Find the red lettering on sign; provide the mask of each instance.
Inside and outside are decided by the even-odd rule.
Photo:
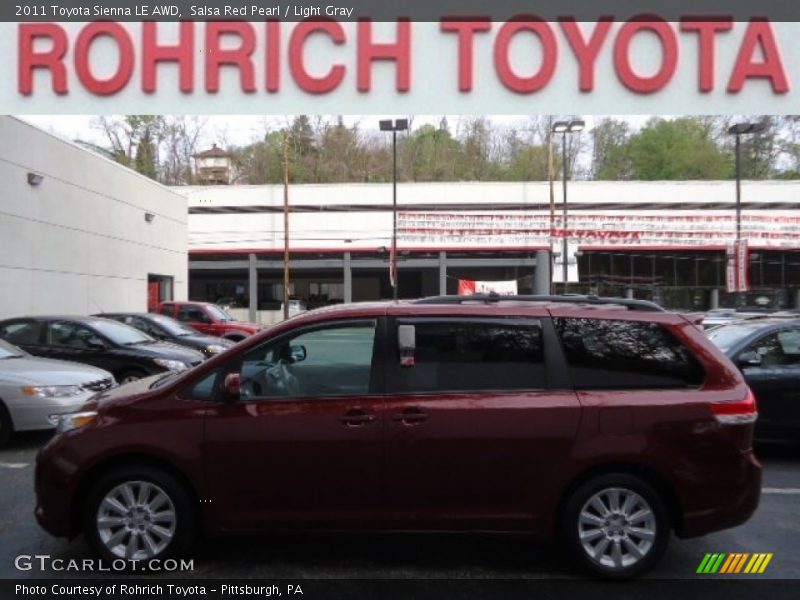
[[[496,71],[501,82],[512,91],[523,94],[536,92],[548,84],[554,73],[557,61],[557,44],[553,33],[548,23],[535,16],[528,15],[517,17],[502,26],[495,42],[494,58]],[[512,40],[519,32],[529,32],[538,37],[542,48],[542,64],[537,72],[529,76],[519,76],[513,70],[510,63],[509,51]]]
[[[251,58],[256,46],[256,37],[252,24],[245,22],[224,22],[210,21],[206,23],[205,48],[205,87],[207,92],[216,93],[219,89],[220,72],[222,66],[233,66],[239,69],[240,76],[240,85],[243,92],[252,93],[256,91],[253,62]],[[230,47],[222,48],[222,38],[235,36],[239,41],[238,47]]]
[[[626,22],[620,30],[615,41],[614,52],[614,62],[618,78],[627,88],[636,93],[647,94],[657,92],[664,88],[672,78],[676,70],[678,59],[678,47],[675,32],[664,20],[654,16],[642,16]],[[631,64],[631,43],[634,37],[641,32],[649,32],[657,36],[662,46],[662,58],[660,67],[653,75],[644,76],[635,72]]]
[[[50,23],[19,24],[18,37],[18,89],[21,94],[30,95],[33,91],[33,75],[36,69],[48,69],[51,73],[52,90],[57,94],[68,94],[67,73],[63,60],[68,48],[67,34],[62,26]],[[34,52],[34,44],[41,39],[47,39],[52,44],[48,50],[39,52]]]
[[[157,39],[157,22],[143,22],[142,27],[142,89],[147,93],[155,93],[157,86],[157,80],[156,67],[158,62],[177,62],[179,66],[179,84],[181,92],[188,93],[193,92],[194,72],[194,22],[180,22],[179,39],[177,45],[159,45]]]
[[[340,64],[334,64],[326,75],[311,75],[306,68],[304,60],[304,48],[307,38],[316,33],[324,33],[337,45],[345,44],[346,35],[344,30],[340,24],[332,20],[303,21],[296,26],[290,38],[289,49],[289,65],[292,76],[301,89],[310,93],[319,94],[330,92],[339,86],[345,75],[345,67]]]
[[[682,20],[681,25],[681,31],[698,34],[698,88],[700,92],[707,93],[711,92],[714,87],[715,53],[715,38],[717,33],[730,31],[733,26],[732,19],[728,18],[713,20]]]
[[[395,61],[397,65],[395,84],[396,91],[404,93],[410,89],[410,74],[411,28],[410,21],[406,19],[399,19],[396,26],[397,36],[397,41],[393,43],[375,43],[372,38],[372,22],[366,18],[358,21],[358,42],[357,55],[358,59],[357,88],[359,92],[370,92],[372,83],[372,76],[371,63],[376,60],[389,61]]]
[[[447,33],[452,32],[456,33],[458,37],[458,74],[459,90],[462,92],[468,92],[472,90],[473,84],[473,72],[474,34],[489,31],[491,27],[491,23],[489,19],[480,19],[482,20],[460,21],[442,21],[440,27],[442,31]]]
[[[782,94],[789,92],[789,85],[780,54],[771,24],[767,20],[750,20],[744,35],[728,86],[728,93],[737,93],[742,90],[745,80],[754,78],[769,79],[773,92]],[[761,51],[764,60],[756,62],[753,56],[757,48]]]
[[[601,17],[587,42],[574,18],[561,18],[561,27],[579,64],[579,88],[581,92],[590,92],[594,89],[595,71],[596,61],[601,48],[612,26],[613,17]]]
[[[126,86],[132,75],[134,63],[134,47],[130,36],[126,29],[116,22],[93,22],[82,29],[77,38],[75,48],[75,67],[78,78],[86,89],[94,94],[103,96],[115,94]],[[104,36],[112,38],[118,47],[119,59],[116,72],[107,79],[96,78],[92,71],[89,59],[91,46],[99,38]]]

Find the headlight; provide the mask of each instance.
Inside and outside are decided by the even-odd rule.
[[[164,359],[157,358],[153,360],[155,364],[162,367],[174,372],[181,372],[187,370],[188,366],[183,361]]]
[[[83,412],[56,415],[51,415],[48,419],[56,428],[56,433],[61,433],[86,426],[94,422],[97,417],[97,412],[93,411]]]
[[[223,352],[227,349],[225,346],[217,344],[212,344],[205,347],[204,351],[209,354],[215,354]]]
[[[22,388],[22,392],[27,395],[43,398],[61,398],[75,396],[81,394],[83,391],[81,387],[76,385],[60,385],[56,386],[27,386]]]

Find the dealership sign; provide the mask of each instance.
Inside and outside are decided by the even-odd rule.
[[[398,235],[403,244],[414,247],[459,248],[464,247],[507,248],[512,247],[549,247],[553,239],[563,240],[565,236],[581,248],[635,247],[703,249],[726,248],[735,236],[736,217],[721,211],[710,211],[706,214],[687,214],[678,210],[669,214],[651,215],[571,211],[566,231],[560,217],[551,218],[549,212],[535,211],[523,213],[479,213],[409,212],[401,211],[398,216]],[[797,248],[800,244],[800,217],[789,211],[775,211],[769,215],[748,213],[742,216],[742,235],[751,247],[768,248]],[[740,281],[744,282],[747,276],[741,276]]]
[[[151,105],[153,96],[183,112],[289,112],[344,109],[348,112],[383,113],[389,110],[411,112],[534,112],[626,113],[792,112],[799,104],[792,83],[800,77],[800,23],[770,21],[754,18],[746,22],[688,15],[678,21],[665,21],[651,15],[616,21],[612,18],[583,23],[567,16],[552,22],[525,15],[508,21],[461,20],[373,22],[369,20],[341,21],[325,17],[302,21],[119,22],[115,21],[1,23],[0,56],[7,80],[15,82],[0,91],[0,111],[29,112],[47,108],[47,112],[137,112]]]

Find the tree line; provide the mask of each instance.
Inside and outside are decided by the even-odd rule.
[[[611,117],[595,118],[591,128],[565,136],[551,133],[553,123],[560,118],[552,116],[535,116],[512,124],[498,123],[486,117],[464,117],[451,124],[445,116],[436,124],[417,124],[409,117],[409,131],[398,133],[398,181],[431,182],[454,181],[547,181],[551,171],[559,179],[563,154],[569,178],[588,180],[683,180],[728,179],[735,177],[734,137],[727,132],[731,124],[744,120],[764,125],[762,133],[741,136],[741,173],[745,179],[800,179],[800,116],[725,116],[652,118],[637,128],[625,119]],[[232,153],[232,184],[275,184],[284,182],[284,143],[287,151],[290,182],[299,183],[389,182],[392,178],[392,137],[378,131],[372,120],[347,124],[343,118],[296,116],[279,125],[264,124],[263,129],[250,144],[229,144],[224,133],[212,132],[204,117],[129,115],[122,117],[99,117],[93,122],[105,141],[102,145],[84,144],[114,160],[166,185],[188,185],[196,183],[192,156],[211,146],[210,139]]]

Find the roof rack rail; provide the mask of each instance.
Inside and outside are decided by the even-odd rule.
[[[626,298],[602,297],[591,295],[566,294],[562,295],[502,295],[494,293],[489,294],[457,295],[449,295],[428,297],[413,301],[414,304],[429,304],[450,305],[461,304],[467,302],[483,302],[487,304],[492,304],[502,301],[567,303],[597,305],[612,305],[623,306],[630,310],[652,312],[665,312],[664,308],[653,302]]]

